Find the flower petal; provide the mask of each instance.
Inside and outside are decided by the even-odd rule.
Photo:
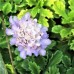
[[[46,50],[42,49],[39,51],[40,55],[45,56],[46,52]]]
[[[26,58],[26,54],[25,50],[24,50],[20,52],[20,57],[24,59]]]
[[[42,38],[48,38],[48,34],[46,33],[45,32],[42,36]]]
[[[11,25],[15,25],[15,23],[13,19],[12,20],[12,16],[9,17],[9,23],[10,21]]]
[[[21,46],[18,46],[18,51],[21,51],[25,49]]]
[[[6,34],[9,35],[13,35],[14,33],[12,29],[10,29],[6,28]]]
[[[32,51],[35,56],[38,56],[38,51],[36,50],[34,50]]]
[[[15,45],[16,41],[16,39],[15,38],[11,38],[10,40],[10,44],[13,45]]]
[[[42,40],[41,41],[41,45],[47,45],[51,44],[51,40],[49,39],[44,39]]]
[[[26,52],[27,55],[31,56],[32,54],[31,50],[29,49],[27,49]]]
[[[43,27],[41,28],[42,32],[44,32],[48,31],[48,28],[47,27]]]
[[[13,19],[17,27],[18,25],[19,27],[19,21],[17,17],[15,16],[14,15]]]
[[[30,13],[28,12],[24,15],[25,16],[21,18],[24,20],[26,20],[30,19]]]
[[[37,19],[34,19],[35,22],[37,22]]]

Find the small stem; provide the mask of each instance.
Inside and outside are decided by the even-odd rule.
[[[15,68],[14,67],[12,55],[9,42],[8,43],[8,38],[5,32],[6,28],[5,24],[4,23],[4,18],[2,14],[2,24],[5,36],[6,36],[7,46],[8,44],[8,50],[10,57],[11,63],[13,68],[14,74],[16,74]]]

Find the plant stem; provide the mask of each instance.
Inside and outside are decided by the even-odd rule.
[[[10,57],[11,62],[14,73],[15,74],[17,74],[14,67],[12,55],[9,42],[8,43],[8,38],[5,32],[6,28],[5,24],[4,23],[4,16],[2,14],[1,18],[2,16],[2,24],[5,36],[6,36],[7,46],[8,44],[8,50]]]

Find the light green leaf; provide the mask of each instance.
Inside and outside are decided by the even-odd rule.
[[[36,0],[26,0],[27,3],[30,7],[36,4]]]
[[[54,66],[58,64],[62,61],[63,53],[61,51],[57,50],[52,56],[50,60],[49,66]]]
[[[59,0],[55,1],[55,3],[53,4],[53,8],[56,14],[60,14],[58,15],[65,17],[67,16],[65,10],[65,1],[63,0]]]
[[[5,64],[7,69],[8,69],[11,74],[14,74],[13,68],[11,64]]]
[[[21,10],[19,14],[17,16],[19,20],[20,18],[21,20],[22,16],[24,16],[27,11],[28,10]]]
[[[71,32],[74,36],[74,29],[71,29]]]
[[[35,17],[37,14],[39,10],[38,7],[34,7],[31,9],[31,13],[32,17]]]
[[[67,38],[68,37],[70,33],[70,29],[62,29],[60,32],[61,38]]]
[[[53,18],[53,13],[48,9],[44,9],[43,7],[40,11],[40,15],[48,18]]]
[[[6,14],[10,13],[12,9],[12,5],[9,3],[5,3],[2,10],[3,10],[3,13]]]
[[[21,0],[12,0],[17,4],[18,4],[23,1]]]
[[[68,0],[69,6],[70,4],[69,8],[72,10],[74,10],[74,0]]]
[[[62,23],[64,24],[68,24],[66,23],[70,24],[68,23],[74,23],[74,11],[71,11],[69,12],[67,17],[62,18]]]
[[[1,53],[0,54],[0,74],[8,74],[3,61]]]
[[[53,5],[56,0],[46,0],[44,4],[45,6],[49,6]]]
[[[31,74],[40,74],[40,67],[34,62],[29,62],[29,68],[31,72]]]
[[[37,6],[40,8],[43,7],[44,3],[44,0],[38,0]]]
[[[38,21],[39,23],[46,27],[49,27],[48,20],[44,17],[40,16],[39,20]]]
[[[57,26],[52,27],[52,32],[56,33],[60,33],[60,31],[64,28],[60,25],[55,25]]]

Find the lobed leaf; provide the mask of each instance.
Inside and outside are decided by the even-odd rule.
[[[61,51],[57,50],[52,56],[50,60],[49,66],[54,66],[58,64],[62,61],[63,53]]]
[[[4,14],[7,14],[11,12],[12,10],[12,5],[8,2],[6,3],[5,3],[2,10]]]
[[[29,62],[29,68],[31,72],[31,74],[40,74],[40,67],[34,62]]]
[[[59,70],[60,69],[55,66],[51,66],[53,67],[49,67],[49,71],[44,74],[60,74]]]
[[[60,25],[54,25],[56,26],[52,27],[52,32],[56,33],[60,33],[60,31],[64,28]]]
[[[49,9],[45,9],[43,7],[40,11],[40,15],[44,17],[51,18],[53,18],[53,14]]]
[[[39,20],[39,23],[46,27],[49,27],[48,20],[44,17],[40,16],[38,22]]]

